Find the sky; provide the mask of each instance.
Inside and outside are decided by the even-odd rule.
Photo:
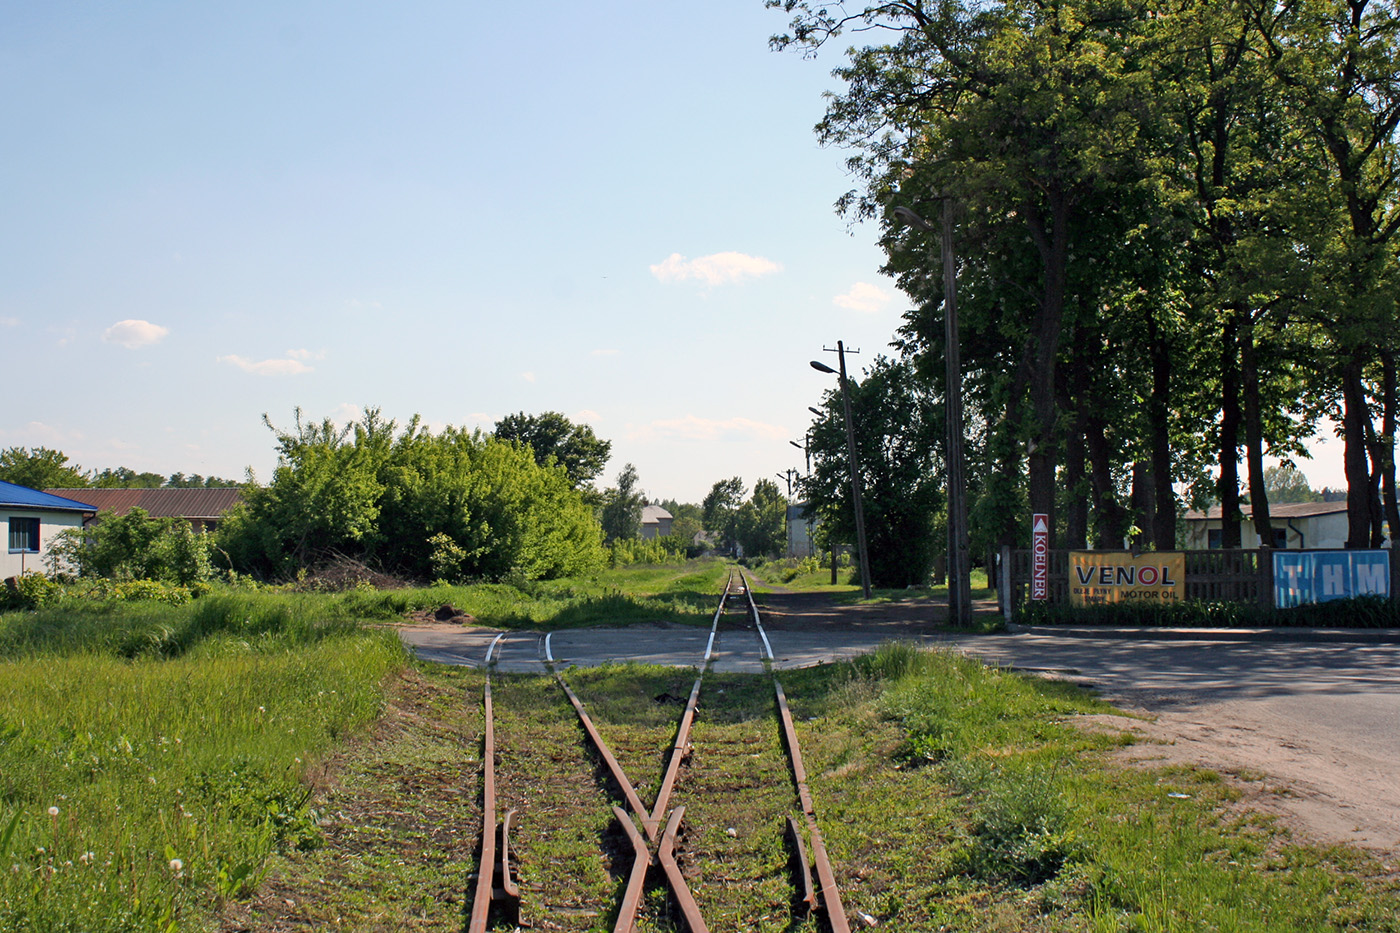
[[[832,203],[854,185],[841,150],[820,148],[813,133],[841,58],[770,52],[766,41],[787,19],[756,0],[512,4],[260,2],[0,2],[0,127],[0,338],[11,402],[0,408],[0,447],[57,447],[84,468],[269,478],[276,459],[264,416],[286,428],[299,407],[310,419],[352,420],[367,405],[394,419],[486,429],[507,413],[559,411],[613,443],[604,485],[630,461],[650,496],[698,502],[716,480],[739,474],[749,484],[801,465],[800,441],[823,391],[835,383],[807,365],[842,339],[853,371],[884,351],[909,302],[881,273],[876,227],[839,217]],[[1339,443],[1331,441],[1300,466],[1316,486],[1343,486]]]

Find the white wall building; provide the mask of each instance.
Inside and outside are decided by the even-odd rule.
[[[1288,503],[1271,504],[1269,510],[1274,539],[1270,546],[1281,549],[1320,548],[1344,548],[1348,532],[1346,501],[1330,502]],[[1222,509],[1217,504],[1204,513],[1193,511],[1185,515],[1186,538],[1185,547],[1189,549],[1220,548],[1222,532]],[[1250,549],[1261,547],[1260,537],[1249,514],[1249,505],[1243,505],[1245,517],[1241,524],[1241,547]]]
[[[66,529],[83,527],[84,519],[98,511],[91,505],[0,480],[0,538],[8,545],[0,555],[0,580],[26,572],[46,572],[45,559],[54,535]]]

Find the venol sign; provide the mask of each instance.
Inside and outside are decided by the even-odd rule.
[[[1135,557],[1129,552],[1105,552],[1073,551],[1070,555],[1070,600],[1072,604],[1082,605],[1130,602],[1153,604],[1182,600],[1185,596],[1185,557],[1181,552],[1148,552]]]

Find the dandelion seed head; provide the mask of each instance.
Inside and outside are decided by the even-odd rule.
[[[169,866],[171,870],[178,873],[183,870],[183,864],[182,860],[178,858],[170,859]]]
[[[60,811],[59,807],[55,806],[51,806],[48,808],[48,812],[51,817],[55,817],[59,815]]]

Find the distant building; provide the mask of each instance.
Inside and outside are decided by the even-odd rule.
[[[645,505],[642,510],[641,535],[643,539],[651,539],[669,536],[672,532],[673,515],[659,505]]]
[[[1279,549],[1322,548],[1344,548],[1348,533],[1346,501],[1320,502],[1270,504],[1269,511],[1274,540],[1268,545]],[[1185,514],[1186,549],[1220,548],[1222,544],[1222,508],[1217,504],[1205,512],[1192,511]],[[1245,516],[1241,522],[1241,546],[1245,548],[1261,547],[1260,537],[1249,514],[1249,506],[1245,504],[1240,507]]]
[[[141,508],[150,516],[160,518],[181,518],[187,520],[194,531],[213,531],[226,513],[239,503],[243,491],[235,486],[222,488],[86,489],[53,489],[46,491],[54,495],[80,497],[83,501],[96,505],[96,511],[110,511],[123,516],[133,508]],[[96,521],[96,515],[88,521]]]
[[[815,515],[810,521],[805,517],[806,503],[788,504],[786,511],[787,541],[787,557],[804,558],[817,554],[816,547],[812,539],[812,534],[819,523]]]
[[[93,504],[6,482],[0,480],[0,534],[7,543],[7,549],[0,557],[0,580],[29,571],[41,572],[45,570],[43,562],[53,536],[63,530],[83,527],[86,519],[98,511]]]

